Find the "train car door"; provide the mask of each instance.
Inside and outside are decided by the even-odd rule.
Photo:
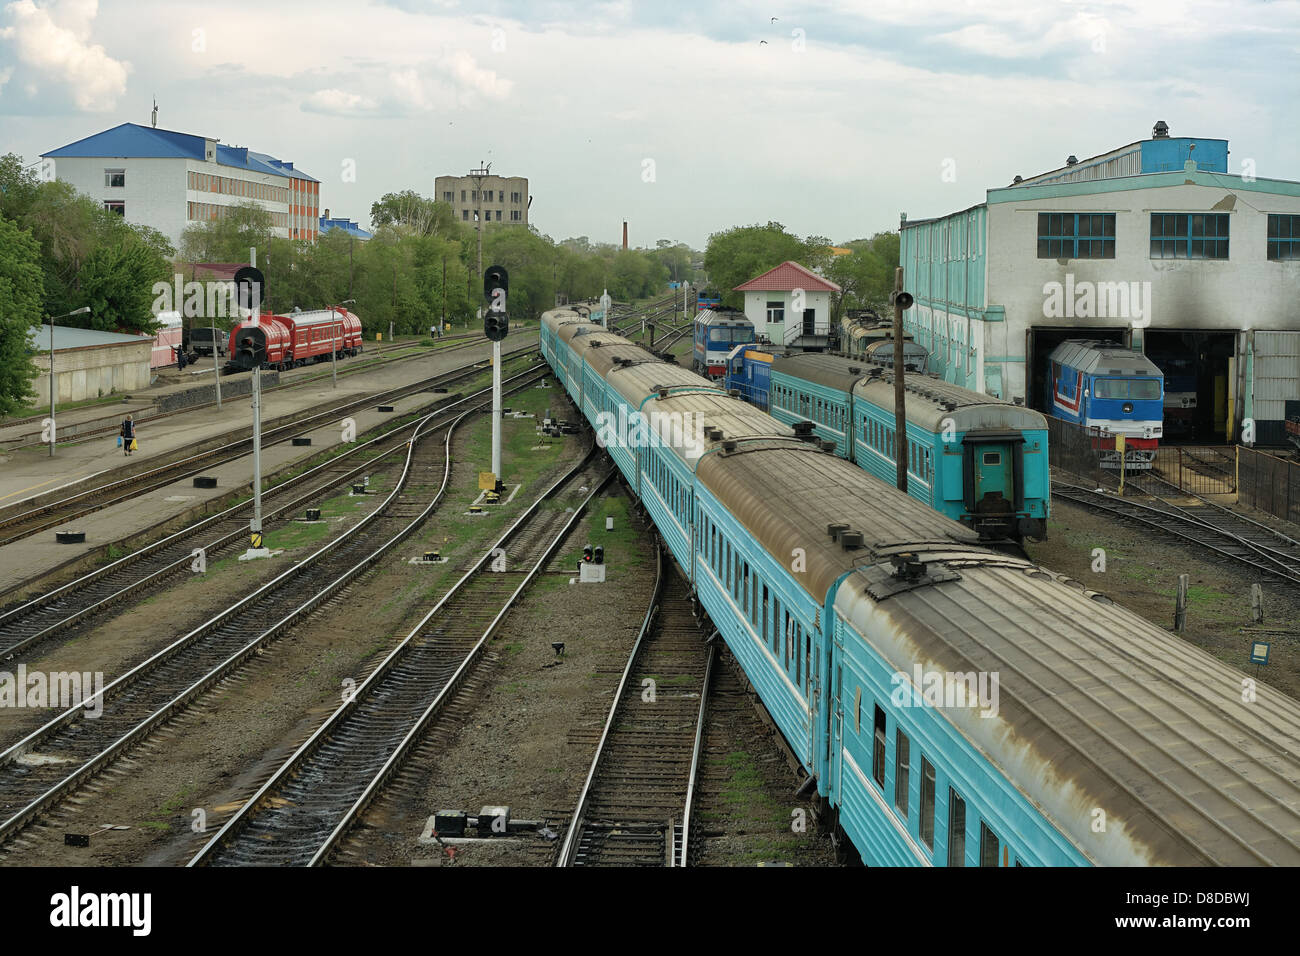
[[[1011,450],[1010,443],[986,443],[975,448],[975,497],[977,503],[985,499],[987,494],[996,492],[1009,501],[1013,496],[1009,494],[1012,487]]]

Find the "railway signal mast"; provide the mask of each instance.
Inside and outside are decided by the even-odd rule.
[[[253,423],[253,481],[254,507],[250,528],[250,547],[243,558],[267,557],[270,551],[264,547],[262,527],[260,369],[266,358],[265,337],[247,336],[241,345],[241,351],[247,354],[251,371]],[[265,278],[261,271],[256,268],[256,250],[250,248],[250,265],[239,269],[234,276],[237,298],[241,307],[249,310],[250,316],[260,323],[261,303],[263,299]]]
[[[492,459],[491,468],[498,494],[503,490],[501,464],[502,372],[501,368],[502,356],[501,342],[508,335],[509,325],[507,307],[508,272],[503,268],[494,264],[484,272],[484,295],[488,302],[484,315],[484,334],[493,344],[492,368],[493,372],[492,397]]]
[[[895,444],[897,467],[897,487],[906,494],[908,486],[908,446],[906,431],[903,332],[902,312],[913,305],[913,295],[903,290],[904,271],[902,267],[896,268],[894,289],[890,297],[894,313],[893,328],[894,356],[893,361],[895,400]]]

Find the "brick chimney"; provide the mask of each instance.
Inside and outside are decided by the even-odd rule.
[[[628,225],[627,221],[623,221],[623,230],[622,247],[624,250],[628,249]]]

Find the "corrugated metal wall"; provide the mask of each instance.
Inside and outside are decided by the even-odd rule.
[[[1256,441],[1261,444],[1274,444],[1284,440],[1281,423],[1285,420],[1285,401],[1300,399],[1300,332],[1288,331],[1256,331],[1254,336],[1253,389],[1253,416],[1256,422]]]

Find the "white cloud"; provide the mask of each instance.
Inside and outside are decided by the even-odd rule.
[[[480,67],[473,56],[462,49],[443,62],[442,66],[446,73],[454,79],[462,93],[477,93],[488,99],[501,100],[505,99],[511,91],[513,84],[510,80],[499,77],[496,72]]]
[[[304,109],[311,112],[342,116],[363,116],[374,112],[378,104],[370,97],[332,88],[317,91],[311,94],[304,103]]]
[[[119,97],[125,93],[127,78],[132,69],[130,63],[111,58],[101,45],[90,43],[91,28],[98,11],[98,0],[63,0],[41,8],[31,0],[17,0],[4,8],[12,24],[0,30],[0,38],[11,42],[17,47],[17,59],[41,74],[67,85],[79,109],[91,111],[107,111],[114,108]]]

